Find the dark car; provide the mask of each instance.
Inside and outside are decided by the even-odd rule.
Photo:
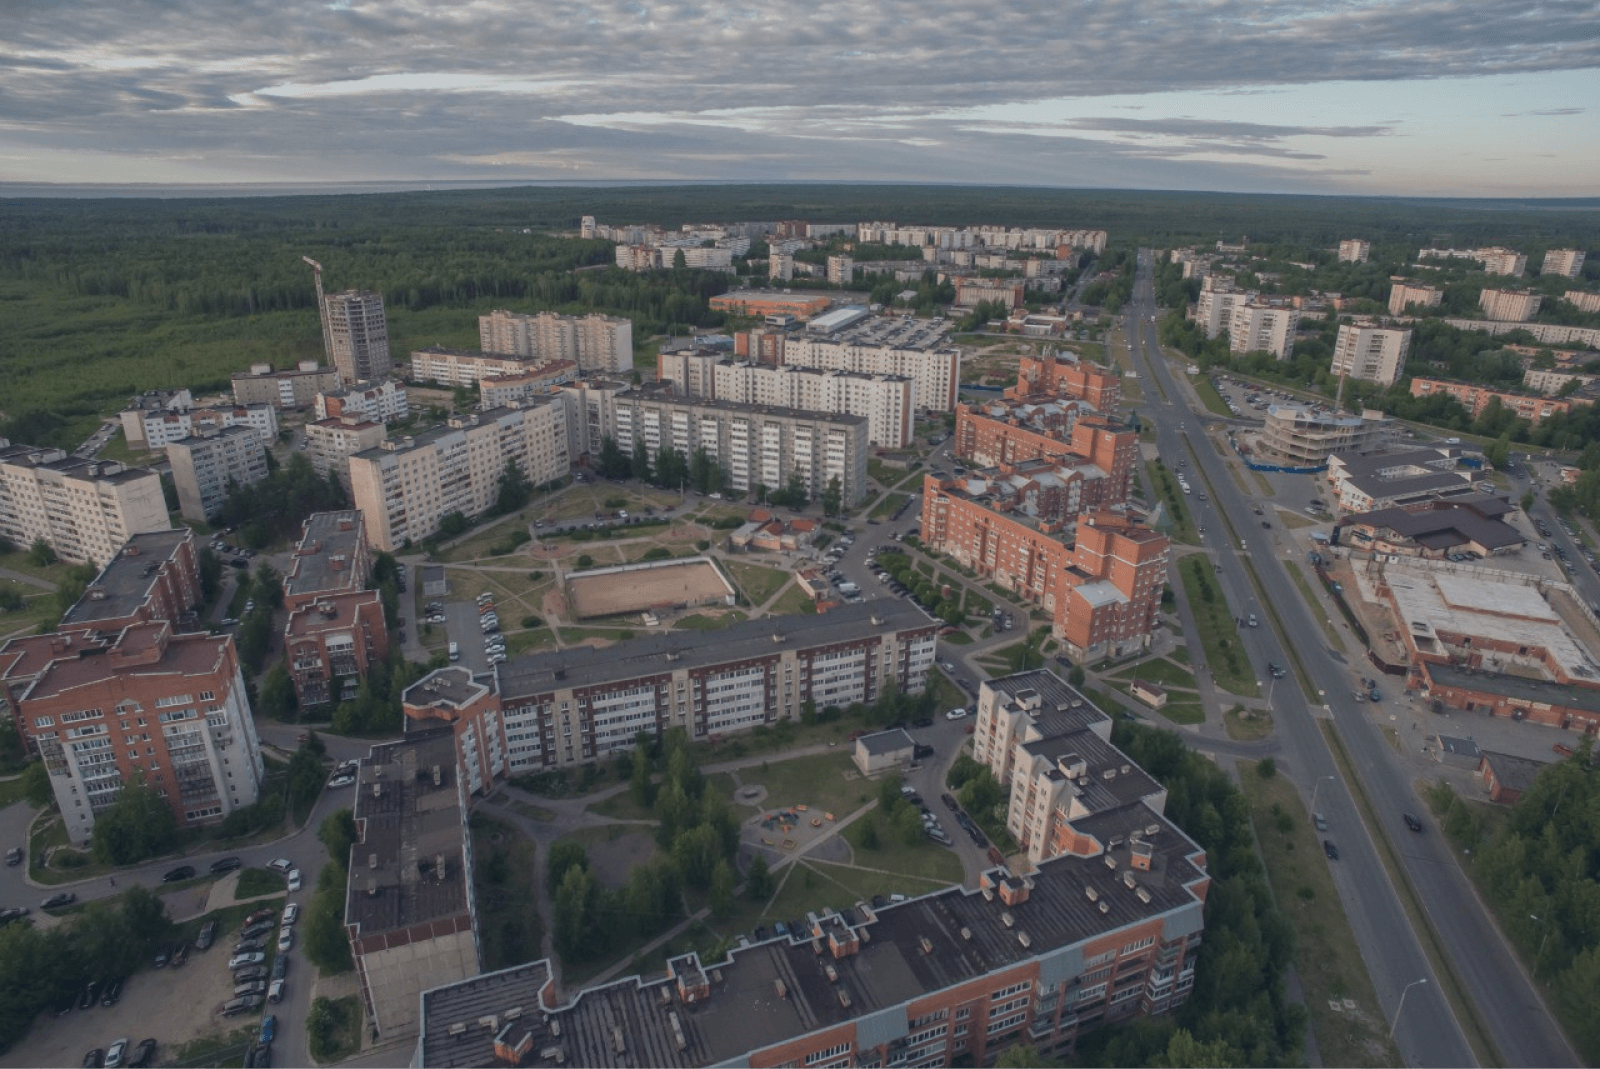
[[[946,807],[954,812],[959,812],[959,804],[955,798],[948,793],[941,794],[941,800]]]
[[[119,977],[110,980],[106,983],[101,1000],[101,1006],[108,1007],[115,1005],[120,999],[124,984],[124,979]]]
[[[155,968],[160,969],[166,968],[170,961],[172,952],[172,947],[168,944],[163,944],[158,947],[153,962]]]
[[[262,936],[274,930],[276,925],[271,919],[263,921],[255,922],[241,931],[241,939],[247,940]]]
[[[154,1060],[157,1042],[154,1038],[146,1038],[140,1042],[128,1064],[133,1069],[142,1069],[151,1065]]]
[[[192,878],[197,874],[193,866],[183,865],[168,871],[162,878],[162,882],[167,883],[178,882]]]
[[[172,955],[169,963],[172,968],[178,968],[185,964],[190,948],[188,943],[182,943],[177,946]]]
[[[1323,839],[1323,846],[1326,856],[1331,860],[1338,860],[1340,855],[1336,845],[1331,842],[1331,840]]]
[[[75,893],[67,892],[62,892],[49,897],[43,901],[42,908],[47,909],[60,908],[71,904],[76,901],[76,897]]]
[[[988,840],[979,829],[973,827],[966,829],[970,838],[979,849],[986,849],[989,845]]]
[[[933,726],[934,720],[930,717],[921,717],[912,721],[912,726],[918,728],[925,728]]]
[[[100,1048],[94,1048],[87,1052],[83,1057],[82,1066],[86,1069],[100,1069],[104,1064],[104,1050]]]
[[[86,1010],[94,1006],[97,1000],[99,981],[90,981],[86,985],[77,1002],[78,1009]]]
[[[283,979],[286,974],[289,962],[289,955],[285,954],[278,954],[274,960],[271,972],[272,979],[277,980]]]
[[[267,941],[263,935],[255,937],[243,939],[236,943],[233,949],[233,955],[255,952],[264,950]]]
[[[1269,662],[1267,667],[1269,672],[1273,678],[1283,678],[1285,674],[1285,670],[1282,666],[1275,662]]]
[[[914,749],[913,756],[915,760],[920,760],[933,757],[935,753],[934,747],[926,744],[915,744]]]
[[[1412,832],[1419,833],[1423,832],[1424,828],[1422,823],[1417,817],[1410,813],[1403,813],[1403,819],[1407,826]]]
[[[257,965],[240,968],[234,972],[233,977],[235,983],[242,983],[265,978],[267,974],[266,967]]]
[[[8,907],[10,908],[0,909],[0,927],[1,927],[20,920],[27,916],[30,911],[27,907]]]
[[[207,951],[214,941],[218,926],[218,922],[214,919],[207,922],[200,931],[195,943],[196,950]]]
[[[230,856],[213,861],[210,866],[210,871],[215,874],[223,873],[241,868],[243,864],[242,860],[236,856]]]
[[[9,866],[15,866],[20,864],[24,857],[24,850],[20,847],[14,847],[7,851],[6,858],[6,864]]]

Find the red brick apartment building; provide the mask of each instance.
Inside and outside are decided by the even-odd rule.
[[[977,405],[959,404],[954,439],[954,453],[977,468],[1005,467],[1040,458],[1055,459],[1069,465],[1092,465],[1105,475],[1091,480],[1092,492],[1083,500],[1082,508],[1107,508],[1127,502],[1138,448],[1137,433],[1105,415],[1078,413],[1061,404]]]
[[[285,607],[289,613],[284,632],[285,659],[301,708],[312,708],[334,699],[334,680],[343,680],[352,691],[372,666],[388,657],[389,639],[380,593],[365,588],[373,564],[361,512],[356,509],[312,514],[306,521],[283,584]]]
[[[1042,395],[1085,401],[1103,413],[1113,413],[1120,402],[1120,377],[1102,366],[1087,361],[1063,358],[1053,353],[1042,356],[1025,356],[1020,359],[1017,384],[1005,394],[1008,398],[1018,400]]]
[[[114,633],[131,624],[160,620],[193,623],[193,610],[200,600],[200,586],[193,530],[185,528],[133,535],[62,618],[57,631]]]
[[[1411,394],[1415,397],[1445,394],[1454,398],[1464,406],[1474,419],[1480,415],[1492,400],[1498,399],[1503,407],[1512,411],[1519,417],[1529,420],[1535,427],[1544,418],[1569,411],[1576,406],[1590,404],[1587,400],[1565,399],[1495,390],[1471,384],[1419,377],[1412,379]]]

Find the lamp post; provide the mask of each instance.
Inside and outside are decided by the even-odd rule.
[[[1542,918],[1536,915],[1529,914],[1530,919],[1541,924],[1544,930],[1544,934],[1535,957],[1534,968],[1535,978],[1539,975],[1544,950],[1550,934],[1547,918]]]
[[[1334,779],[1334,775],[1324,775],[1318,779],[1314,787],[1311,808],[1314,814],[1316,811],[1316,802],[1321,782]]]
[[[1413,981],[1407,984],[1403,991],[1398,1003],[1396,1013],[1390,1030],[1389,1037],[1392,1041],[1404,1004],[1405,998],[1410,989],[1415,986],[1428,983],[1427,978],[1425,977]]]

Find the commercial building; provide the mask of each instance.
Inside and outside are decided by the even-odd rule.
[[[793,315],[801,319],[808,319],[827,310],[834,302],[830,295],[770,290],[736,290],[709,298],[710,309],[746,316],[763,316],[783,314]]]
[[[58,624],[56,631],[113,633],[136,623],[168,620],[181,627],[194,624],[194,611],[201,598],[194,533],[189,527],[135,534],[104,567]]]
[[[478,679],[459,665],[438,669],[406,690],[402,702],[412,725],[449,724],[456,735],[466,791],[476,793],[505,777],[537,769],[581,764],[631,750],[640,731],[656,735],[681,726],[694,741],[799,717],[810,700],[817,709],[872,701],[891,683],[902,692],[921,693],[933,664],[939,623],[906,602],[845,604],[825,614],[769,617],[738,624],[719,632],[715,644],[682,632],[655,634],[600,649],[581,647],[521,656],[497,666],[492,680]]]
[[[392,358],[389,350],[385,312],[382,296],[368,291],[350,290],[326,296],[324,300],[325,321],[329,346],[328,360],[346,383],[377,381],[388,376],[392,369]]]
[[[1577,249],[1549,249],[1542,260],[1541,275],[1561,275],[1571,278],[1579,278],[1586,256],[1586,251]]]
[[[460,350],[433,347],[412,351],[410,379],[420,382],[433,382],[451,386],[471,387],[493,379],[521,380],[534,384],[536,393],[541,385],[547,387],[574,380],[577,376],[577,363],[571,360],[545,360],[492,353],[479,350]]]
[[[210,435],[225,428],[246,427],[254,431],[266,446],[276,441],[279,428],[276,408],[267,403],[224,408],[185,408],[122,414],[125,432],[131,415],[135,415],[141,425],[138,446],[130,438],[130,447],[143,447],[153,451],[165,448],[168,444],[188,437]]]
[[[363,514],[372,546],[390,551],[434,534],[444,516],[457,512],[469,518],[480,515],[493,504],[507,461],[516,465],[531,484],[537,485],[564,477],[570,469],[566,409],[560,397],[551,397],[450,419],[445,426],[383,442],[379,447],[348,457],[353,502]]]
[[[868,443],[885,448],[902,449],[912,442],[914,418],[912,381],[902,376],[860,374],[842,371],[753,364],[729,359],[714,350],[699,349],[668,352],[658,355],[658,381],[671,384],[672,392],[678,396],[864,417],[868,422]]]
[[[1453,664],[1424,661],[1416,665],[1414,679],[1423,697],[1440,708],[1457,710],[1581,732],[1592,737],[1600,734],[1600,692],[1591,684],[1575,685]]]
[[[0,438],[0,535],[16,547],[28,547],[38,540],[50,546],[60,559],[74,563],[110,561],[133,534],[167,530],[171,527],[158,473],[145,469],[131,469],[118,462],[76,458],[59,449],[12,444]]]
[[[168,443],[166,451],[182,514],[187,519],[204,523],[219,512],[232,486],[249,486],[269,475],[266,450],[259,436],[252,430],[243,426],[230,426],[204,437],[189,437]]]
[[[235,403],[241,405],[270,404],[279,409],[304,409],[314,404],[317,394],[336,391],[344,384],[336,368],[320,366],[316,360],[299,361],[294,369],[274,370],[269,363],[252,364],[248,372],[235,373],[230,379]]]
[[[1587,399],[1575,398],[1558,398],[1497,390],[1472,384],[1425,378],[1413,378],[1410,391],[1412,396],[1428,396],[1442,393],[1455,398],[1475,419],[1493,402],[1497,401],[1500,405],[1536,426],[1543,419],[1555,414],[1568,412],[1574,407],[1593,403]]]
[[[301,536],[295,547],[287,572],[283,578],[284,608],[290,612],[328,596],[364,591],[372,570],[372,558],[362,512],[352,509],[311,514],[303,523]]]
[[[409,414],[408,395],[403,383],[393,380],[386,380],[377,384],[359,383],[345,389],[317,394],[315,405],[316,420],[336,419],[347,416],[383,424],[406,419]]]
[[[479,317],[481,348],[489,353],[515,355],[537,364],[571,360],[581,372],[627,372],[633,368],[632,320],[596,314],[569,316],[549,312],[526,314],[496,310]]]
[[[1389,478],[1370,476],[1347,477],[1341,481],[1338,493],[1339,504],[1342,509],[1355,513],[1367,513],[1395,508],[1418,508],[1429,507],[1436,502],[1475,498],[1488,486],[1468,471],[1435,471]]]
[[[669,446],[686,460],[702,449],[720,464],[734,489],[743,494],[763,485],[771,489],[783,488],[797,471],[810,498],[817,499],[838,479],[844,505],[855,506],[867,495],[868,420],[862,416],[679,398],[658,383],[640,387],[600,380],[563,386],[560,397],[567,405],[571,455],[598,457],[607,435],[627,454],[641,441],[653,465],[662,448]]]
[[[1486,288],[1480,291],[1479,304],[1488,320],[1503,322],[1525,322],[1538,312],[1542,299],[1542,295],[1526,290],[1505,290]]]
[[[1297,466],[1320,467],[1335,453],[1362,453],[1385,448],[1396,436],[1395,422],[1378,410],[1365,410],[1358,416],[1349,416],[1327,409],[1288,405],[1273,405],[1268,408],[1260,440],[1261,448],[1277,459]]]
[[[379,448],[387,434],[385,424],[365,420],[350,415],[307,424],[305,428],[306,451],[313,470],[324,477],[333,474],[348,492],[351,486],[348,458],[364,451]]]
[[[1327,479],[1336,497],[1342,491],[1345,481],[1352,478],[1400,479],[1437,472],[1449,472],[1458,469],[1462,451],[1459,447],[1439,447],[1390,451],[1334,453],[1327,458]]]
[[[1352,323],[1342,323],[1339,328],[1331,368],[1332,374],[1342,377],[1347,376],[1388,386],[1397,381],[1403,369],[1411,338],[1410,329],[1381,327],[1374,320],[1358,320]]]
[[[1456,502],[1434,501],[1423,507],[1394,507],[1346,516],[1336,527],[1335,539],[1357,552],[1438,559],[1468,551],[1484,558],[1516,551],[1526,543],[1526,538],[1502,518],[1514,509],[1507,501],[1484,494],[1475,494]]]
[[[861,374],[902,376],[915,382],[915,405],[920,410],[946,412],[954,410],[960,383],[961,349],[948,341],[950,325],[947,321],[896,317],[872,317],[829,337],[806,335],[784,338],[779,349],[779,363],[791,366],[849,371]]]
[[[1404,314],[1406,309],[1414,305],[1424,308],[1437,307],[1442,300],[1443,292],[1442,288],[1418,284],[1394,278],[1390,290],[1388,308],[1390,314],[1396,316]]]
[[[422,992],[478,976],[480,967],[476,908],[472,892],[472,855],[467,798],[457,772],[453,740],[448,732],[410,733],[404,741],[376,745],[359,765],[354,814],[357,837],[350,851],[344,921],[368,1023],[382,1040],[417,1034]]]
[[[74,631],[16,639],[0,649],[0,671],[15,702],[17,723],[28,749],[41,755],[70,839],[80,844],[88,840],[96,817],[114,802],[121,787],[138,776],[157,789],[183,827],[214,822],[257,800],[263,764],[232,637],[177,633],[168,619],[128,625],[118,632]]]
[[[186,389],[172,390],[151,390],[134,397],[119,415],[125,439],[130,449],[153,449],[146,440],[145,422],[153,417],[158,418],[167,413],[187,412],[194,407],[192,393]]]
[[[1371,250],[1371,243],[1363,239],[1342,239],[1338,247],[1338,261],[1343,262],[1368,262]]]
[[[1230,351],[1237,353],[1265,351],[1281,360],[1287,359],[1291,355],[1301,312],[1292,308],[1250,301],[1233,307],[1229,321]]]

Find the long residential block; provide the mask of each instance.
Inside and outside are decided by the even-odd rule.
[[[132,535],[171,529],[159,475],[149,469],[129,468],[118,462],[76,458],[59,449],[12,444],[0,438],[0,534],[14,546],[24,549],[41,540],[63,560],[75,563],[110,561]]]
[[[778,362],[785,365],[879,375],[894,375],[912,379],[916,389],[915,404],[918,409],[942,412],[953,411],[960,383],[961,349],[948,340],[949,322],[899,317],[873,317],[830,336],[800,335],[782,339]]]
[[[180,504],[180,513],[187,519],[205,523],[221,509],[232,486],[247,486],[266,478],[269,473],[265,445],[252,429],[239,425],[227,427],[209,436],[186,437],[166,444],[166,452]]]
[[[536,384],[551,386],[572,380],[577,374],[577,363],[571,360],[546,360],[540,357],[525,357],[481,351],[432,347],[412,351],[410,377],[413,381],[439,383],[444,385],[470,387],[504,379],[532,378]]]
[[[1458,400],[1475,419],[1494,401],[1535,425],[1550,416],[1593,403],[1589,400],[1578,398],[1558,398],[1496,390],[1474,384],[1416,377],[1412,379],[1410,393],[1414,396],[1445,394]]]
[[[294,369],[274,370],[270,364],[252,364],[248,372],[236,373],[230,377],[235,403],[239,405],[270,404],[280,409],[303,409],[312,405],[317,395],[338,390],[343,382],[336,368],[319,365],[317,361],[300,361]]]
[[[480,317],[480,347],[487,352],[514,355],[542,362],[570,360],[583,372],[627,372],[633,367],[632,320],[601,315],[567,316],[549,312],[529,314],[495,310]]]

